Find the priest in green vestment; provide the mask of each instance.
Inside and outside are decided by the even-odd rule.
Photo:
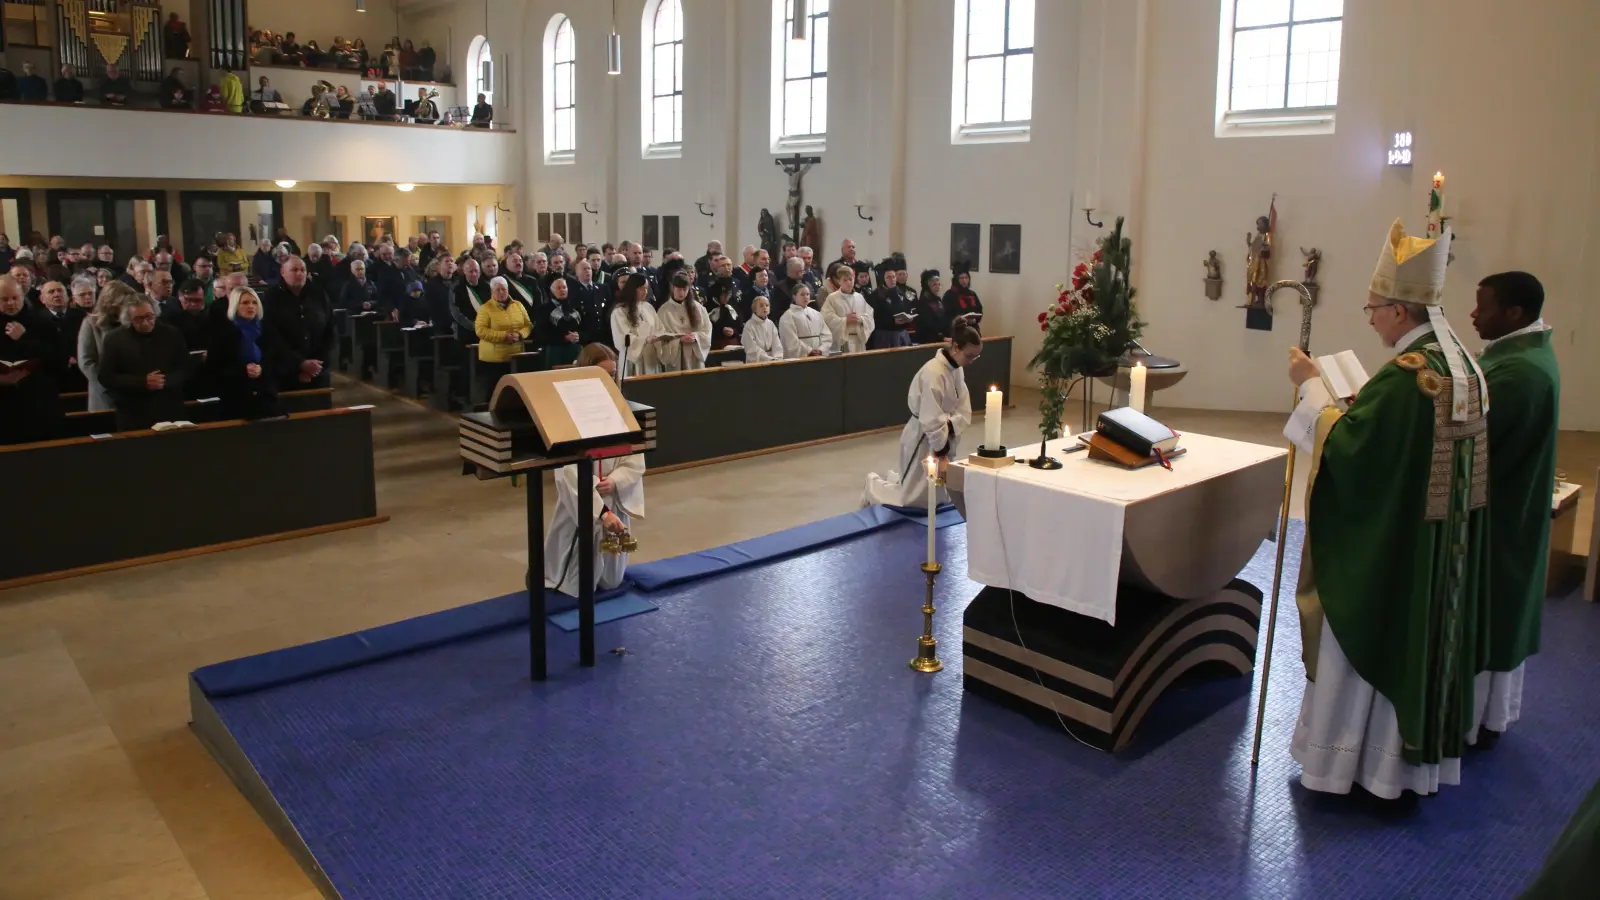
[[[1600,783],[1597,783],[1569,821],[1566,827],[1553,846],[1538,877],[1521,896],[1519,900],[1567,900],[1594,896],[1600,880]]]
[[[1451,235],[1432,240],[1409,237],[1397,219],[1385,240],[1364,309],[1373,330],[1397,355],[1379,368],[1353,398],[1332,397],[1312,358],[1292,349],[1290,375],[1302,398],[1284,433],[1312,455],[1312,472],[1307,497],[1307,530],[1298,595],[1307,683],[1291,748],[1307,789],[1347,794],[1355,784],[1384,799],[1435,793],[1440,784],[1458,784],[1463,745],[1474,724],[1474,678],[1484,654],[1487,581],[1488,394],[1482,375],[1440,309]]]
[[[1472,317],[1477,334],[1489,342],[1478,358],[1494,403],[1488,433],[1492,464],[1490,468],[1490,578],[1487,657],[1479,663],[1476,687],[1475,744],[1490,745],[1521,715],[1525,660],[1538,650],[1549,551],[1552,493],[1554,489],[1560,379],[1549,330],[1541,316],[1545,290],[1533,274],[1506,271],[1481,280]]]

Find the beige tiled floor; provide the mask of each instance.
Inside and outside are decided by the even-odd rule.
[[[315,889],[188,730],[186,674],[200,665],[320,638],[505,593],[520,587],[525,559],[522,494],[504,482],[482,483],[458,475],[453,422],[405,403],[381,400],[374,416],[380,508],[394,518],[384,525],[0,592],[0,898],[99,900],[312,900]],[[897,435],[886,434],[649,478],[649,518],[637,528],[641,561],[699,549],[808,522],[854,508],[866,473],[893,460]],[[1160,415],[1176,428],[1277,444],[1281,416],[1163,410]],[[1564,434],[1561,462],[1592,498],[1600,434]],[[1032,397],[1007,416],[1007,440],[1023,443],[1037,433]],[[347,387],[346,402],[378,400],[365,388]]]

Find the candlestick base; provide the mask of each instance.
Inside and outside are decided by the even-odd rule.
[[[1064,466],[1060,461],[1048,455],[1041,454],[1039,457],[1028,460],[1028,465],[1033,468],[1041,470],[1055,470],[1060,469]]]
[[[1009,454],[1007,448],[1002,445],[996,448],[992,448],[984,445],[977,448],[976,455],[983,458],[990,459],[995,459],[1008,456]]]
[[[1009,466],[1017,462],[1003,446],[996,451],[992,451],[986,447],[980,447],[977,452],[968,457],[967,464],[987,468],[996,469]]]
[[[925,575],[926,583],[925,601],[922,609],[924,620],[924,630],[918,641],[918,651],[916,656],[909,661],[909,667],[916,671],[929,674],[943,670],[943,662],[937,658],[937,642],[932,633],[932,625],[934,612],[933,599],[935,579],[942,567],[938,562],[924,562],[920,567]]]

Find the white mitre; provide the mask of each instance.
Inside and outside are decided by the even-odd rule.
[[[1442,300],[1452,234],[1447,229],[1437,240],[1408,236],[1401,220],[1397,218],[1391,226],[1370,284],[1371,292],[1389,300],[1418,304],[1428,307],[1429,319],[1447,363],[1452,383],[1452,421],[1465,422],[1469,419],[1467,379],[1469,370],[1479,381],[1483,412],[1487,413],[1490,404],[1487,386],[1475,358],[1467,352],[1443,314]]]

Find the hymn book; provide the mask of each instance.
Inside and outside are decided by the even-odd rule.
[[[1338,353],[1317,357],[1320,379],[1337,406],[1342,411],[1347,410],[1350,403],[1370,378],[1352,350],[1346,350]]]

